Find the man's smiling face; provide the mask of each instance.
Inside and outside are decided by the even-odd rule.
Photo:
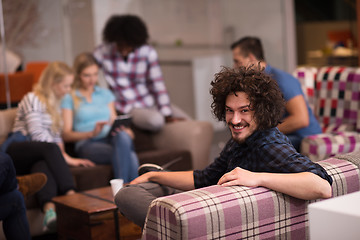
[[[247,94],[243,92],[236,92],[236,94],[229,94],[226,99],[226,107],[225,105],[226,111],[226,121],[230,130],[232,134],[232,138],[239,143],[242,143],[250,136],[256,131],[258,126],[254,118],[254,111],[250,110],[250,103]]]

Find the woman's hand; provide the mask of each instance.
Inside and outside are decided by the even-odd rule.
[[[92,132],[92,137],[95,137],[100,134],[104,126],[104,125],[108,124],[108,121],[101,121],[97,122]]]
[[[66,159],[67,164],[70,166],[79,167],[77,166],[91,167],[95,166],[95,163],[94,163],[87,159],[77,158],[75,158],[68,156]]]
[[[110,134],[113,136],[118,132],[123,131],[127,133],[133,141],[135,137],[135,136],[133,131],[129,128],[124,126],[120,126],[120,127],[115,129],[115,131]]]
[[[124,126],[121,126],[120,129],[128,134],[133,141],[135,137],[135,136],[133,131],[129,128]]]

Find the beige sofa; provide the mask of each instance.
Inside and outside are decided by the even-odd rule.
[[[208,165],[211,144],[213,136],[213,128],[211,124],[207,122],[191,120],[187,120],[167,124],[160,132],[154,133],[145,132],[135,129],[135,148],[139,158],[140,164],[149,162],[162,165],[174,159],[180,159],[168,169],[175,170],[179,170],[200,169]],[[98,187],[109,185],[109,181],[112,177],[112,170],[110,165],[99,165],[91,168],[78,167],[71,168],[78,191],[86,190]],[[34,198],[27,200],[27,212],[31,229],[31,234],[34,236],[42,234],[42,226],[43,214],[37,206]],[[5,140],[12,127],[16,113],[16,108],[10,108],[12,109],[0,110],[0,144]]]

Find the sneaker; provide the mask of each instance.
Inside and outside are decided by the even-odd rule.
[[[43,173],[32,173],[34,174],[30,174],[22,176],[18,176],[16,177],[18,182],[19,190],[23,195],[25,199],[29,196],[34,194],[37,192],[46,184],[47,180],[47,176]]]
[[[45,212],[45,215],[43,225],[43,231],[48,232],[55,232],[56,230],[56,219],[57,221],[56,213],[53,208],[51,208]]]
[[[148,163],[144,164],[143,164],[138,167],[138,175],[140,176],[145,173],[147,172],[154,171],[162,171],[164,170],[163,167],[159,166],[159,165]]]

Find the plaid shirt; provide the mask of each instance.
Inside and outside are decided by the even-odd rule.
[[[94,56],[97,60],[105,74],[105,78],[111,89],[116,97],[116,101],[115,103],[116,109],[122,113],[128,113],[134,108],[149,108],[156,106],[164,116],[170,116],[172,113],[170,106],[170,101],[162,75],[155,49],[148,45],[144,45],[136,49],[128,55],[127,61],[125,61],[121,54],[118,52],[115,44],[103,44],[94,50]]]
[[[238,167],[254,172],[285,173],[311,172],[323,178],[332,184],[332,179],[322,167],[318,164],[313,162],[308,158],[297,152],[291,144],[287,137],[276,128],[272,128],[264,131],[257,131],[245,140],[244,144],[239,144],[232,139],[228,141],[227,145],[213,163],[203,170],[194,170],[194,176],[195,188],[199,188],[217,184],[218,180],[226,173]]]

